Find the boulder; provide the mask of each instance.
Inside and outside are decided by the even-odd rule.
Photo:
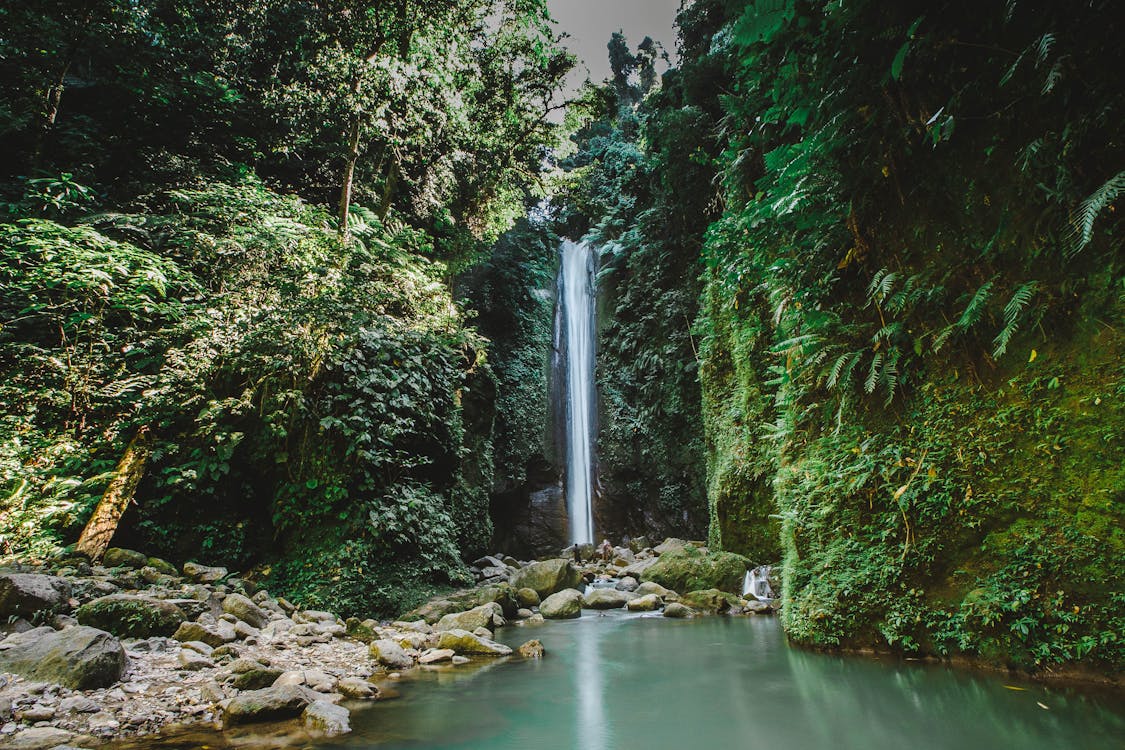
[[[120,567],[138,569],[146,567],[148,558],[142,553],[128,549],[111,547],[106,550],[102,559],[102,564],[108,568],[115,568]]]
[[[394,669],[407,669],[414,666],[414,661],[399,644],[392,640],[386,639],[381,639],[372,642],[369,646],[369,655],[384,666]]]
[[[79,623],[107,631],[119,637],[146,638],[156,636],[171,637],[185,620],[185,613],[178,607],[163,600],[133,595],[116,594],[95,599],[81,606],[75,613]]]
[[[177,657],[178,662],[181,668],[188,671],[199,671],[205,669],[212,668],[216,665],[211,659],[195,650],[184,648],[179,653]]]
[[[743,605],[743,609],[747,612],[755,614],[762,614],[769,615],[775,613],[771,602],[762,601],[755,599],[750,599]]]
[[[639,581],[631,576],[626,576],[619,580],[615,587],[617,589],[621,591],[633,592],[639,587]]]
[[[538,606],[541,600],[540,596],[534,589],[528,588],[521,588],[516,591],[516,598],[521,608],[528,608]]]
[[[663,612],[663,616],[669,618],[691,618],[694,614],[692,609],[678,602],[671,602],[666,605]]]
[[[654,556],[639,560],[621,569],[619,574],[623,577],[640,578],[645,571],[657,562],[659,558]]]
[[[224,722],[226,726],[267,721],[290,719],[301,715],[308,706],[321,698],[317,693],[303,686],[287,685],[242,692],[231,699],[224,712]]]
[[[258,665],[237,674],[231,682],[232,686],[239,690],[256,690],[272,686],[283,674],[283,670]]]
[[[0,620],[8,620],[14,617],[30,617],[38,612],[53,613],[65,610],[72,591],[70,582],[59,577],[36,574],[11,573],[0,576]]]
[[[679,551],[691,546],[691,542],[678,538],[674,538],[670,537],[665,539],[663,542],[653,548],[653,551],[658,555],[663,555],[675,551]]]
[[[517,571],[511,578],[511,586],[517,591],[522,588],[531,588],[542,598],[563,590],[576,588],[581,584],[582,578],[581,574],[572,564],[570,560],[563,558],[558,558],[533,563]]]
[[[590,609],[620,609],[630,601],[638,596],[634,593],[608,588],[597,588],[589,591],[583,595],[583,607]]]
[[[503,619],[503,611],[500,605],[493,601],[467,611],[444,615],[433,627],[433,631],[440,632],[457,629],[472,631],[481,628],[491,629],[496,626],[495,619]]]
[[[146,560],[146,565],[170,577],[179,578],[181,574],[179,570],[174,565],[167,561],[156,557],[148,557]]]
[[[237,633],[225,623],[214,627],[207,626],[197,622],[184,621],[176,630],[172,637],[180,642],[199,641],[216,648],[237,639]]]
[[[190,580],[197,583],[213,583],[227,576],[229,571],[222,567],[211,567],[205,566],[192,562],[186,562],[183,567],[183,574]]]
[[[351,731],[349,711],[345,708],[325,700],[317,700],[307,706],[302,714],[302,722],[305,728],[329,736],[345,734]]]
[[[338,681],[336,688],[338,692],[348,699],[367,699],[377,697],[377,691],[375,687],[365,680],[357,678],[345,678]]]
[[[696,611],[708,614],[722,614],[741,605],[741,600],[738,596],[713,588],[704,590],[691,591],[681,596],[681,603],[692,608]]]
[[[464,630],[451,630],[440,634],[437,646],[438,649],[448,649],[453,651],[457,654],[465,654],[499,656],[511,655],[512,651],[510,647],[476,635]]]
[[[649,594],[637,597],[627,602],[625,606],[630,611],[654,611],[659,609],[663,606],[663,602],[657,594]]]
[[[641,573],[640,580],[654,582],[676,591],[691,591],[713,589],[740,594],[746,571],[752,565],[746,557],[728,552],[706,552],[694,547],[689,546],[660,555],[656,562]]]
[[[549,596],[540,604],[540,614],[547,619],[572,619],[580,616],[583,596],[580,592],[574,589],[566,589]]]
[[[679,595],[674,591],[651,581],[640,583],[634,593],[643,596],[651,594],[655,594],[665,601],[679,601]]]
[[[18,674],[29,680],[53,682],[74,689],[86,690],[107,687],[120,680],[126,664],[125,652],[119,640],[109,633],[90,627],[78,625],[59,632],[45,627],[12,635],[0,643],[0,670]]]
[[[439,648],[437,649],[430,649],[423,653],[419,660],[420,664],[428,665],[447,661],[451,661],[456,652],[450,648]]]
[[[543,645],[538,639],[532,639],[522,644],[517,651],[520,656],[526,658],[542,658],[545,652]]]
[[[435,599],[404,615],[401,620],[422,620],[431,625],[437,622],[445,615],[464,611],[492,602],[500,605],[506,617],[513,616],[519,607],[515,595],[515,589],[505,581],[473,589],[458,591],[439,599]]]
[[[231,614],[255,628],[262,628],[270,622],[270,618],[266,611],[262,609],[247,597],[241,594],[231,593],[224,598],[221,605],[224,612]]]
[[[27,728],[8,738],[3,747],[13,750],[48,750],[66,745],[77,737],[75,733],[55,727],[33,727]]]

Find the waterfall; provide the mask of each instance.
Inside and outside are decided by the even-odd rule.
[[[595,316],[594,253],[590,246],[565,240],[561,247],[560,289],[562,338],[566,353],[565,408],[566,434],[566,487],[571,543],[594,543],[592,508],[594,473],[593,443],[595,436],[596,390],[594,380],[595,352]]]
[[[775,597],[769,582],[769,577],[771,573],[771,566],[763,565],[746,572],[744,579],[742,595],[745,599],[751,596],[761,601],[770,601]]]

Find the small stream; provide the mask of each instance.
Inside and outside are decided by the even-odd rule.
[[[355,710],[352,734],[319,747],[493,750],[706,750],[713,748],[904,750],[1102,750],[1125,747],[1125,709],[1120,694],[1088,694],[931,665],[816,654],[787,647],[776,619],[760,617],[717,617],[680,621],[616,612],[602,614],[586,611],[581,619],[502,629],[500,639],[514,646],[532,637],[541,639],[548,653],[542,661],[513,660],[420,671],[398,683],[402,698]]]

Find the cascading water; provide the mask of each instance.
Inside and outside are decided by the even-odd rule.
[[[567,462],[566,489],[571,543],[585,544],[594,542],[592,507],[594,481],[594,460],[593,451],[596,399],[594,379],[595,353],[595,315],[594,250],[587,245],[566,240],[561,245],[560,294],[562,308],[559,323],[566,354],[565,407]]]

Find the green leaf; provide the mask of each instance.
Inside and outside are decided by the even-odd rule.
[[[896,54],[891,66],[891,76],[896,82],[900,79],[905,60],[910,48],[910,42],[906,41],[900,48]]]

